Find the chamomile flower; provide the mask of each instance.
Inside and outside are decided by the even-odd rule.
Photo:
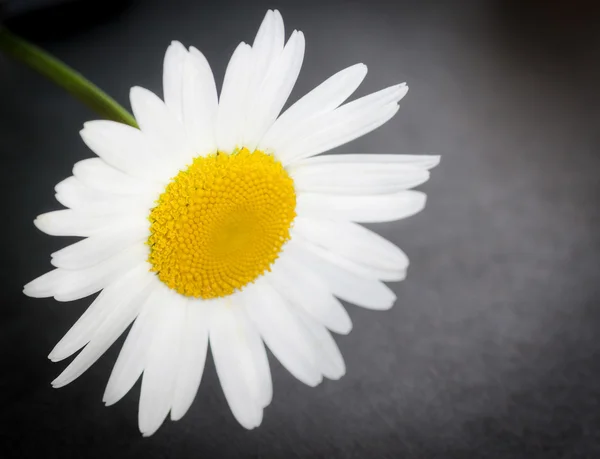
[[[53,236],[79,236],[85,238],[52,254],[54,269],[26,285],[23,292],[32,297],[53,297],[58,301],[72,301],[100,292],[86,311],[48,356],[57,362],[81,351],[52,384],[60,388],[82,375],[133,322],[108,382],[103,400],[109,406],[119,401],[142,376],[138,426],[143,435],[152,435],[168,416],[177,421],[188,411],[201,383],[207,352],[210,347],[221,384],[232,414],[248,430],[261,424],[264,408],[271,402],[273,390],[265,344],[288,371],[305,384],[316,387],[324,378],[339,379],[345,372],[344,360],[330,332],[347,334],[353,325],[340,299],[370,309],[390,309],[396,296],[382,281],[401,281],[405,276],[409,260],[398,247],[356,223],[394,221],[423,210],[426,195],[409,189],[425,182],[439,157],[371,154],[318,155],[376,129],[393,117],[409,87],[399,84],[344,104],[368,73],[364,64],[354,65],[332,76],[279,115],[300,73],[305,45],[303,32],[294,31],[284,45],[284,23],[278,11],[268,11],[252,45],[240,43],[230,59],[219,98],[210,66],[198,49],[173,42],[167,50],[164,62],[164,101],[149,91],[135,86],[131,91],[131,105],[140,129],[109,121],[86,122],[80,136],[97,157],[75,163],[72,176],[56,185],[56,199],[67,208],[38,216],[34,223],[42,231]]]

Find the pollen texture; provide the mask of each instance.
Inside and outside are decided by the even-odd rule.
[[[219,153],[196,158],[190,166],[172,179],[158,200],[158,204],[150,211],[149,262],[161,281],[182,295],[206,299],[227,296],[251,282],[264,273],[277,258],[282,246],[290,237],[289,230],[295,216],[296,198],[293,181],[280,163],[272,156],[257,150],[252,153],[244,148],[231,154]]]

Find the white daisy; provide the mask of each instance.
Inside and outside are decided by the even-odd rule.
[[[424,208],[425,194],[408,190],[426,181],[440,157],[363,154],[316,156],[378,128],[394,115],[409,87],[402,83],[344,104],[368,73],[365,65],[359,63],[334,75],[279,115],[298,77],[304,54],[304,34],[294,31],[284,47],[284,23],[278,11],[268,11],[252,45],[240,43],[229,62],[219,99],[209,64],[198,50],[174,41],[167,50],[164,63],[164,100],[139,86],[131,89],[131,104],[140,129],[109,121],[86,122],[80,136],[98,157],[77,162],[70,177],[56,185],[56,199],[69,209],[42,214],[33,222],[42,231],[53,236],[80,236],[86,238],[51,255],[55,269],[24,286],[25,295],[71,301],[102,292],[48,356],[58,362],[82,350],[52,384],[60,388],[83,374],[133,322],[109,380],[103,400],[109,406],[121,399],[142,375],[138,425],[143,435],[153,435],[169,413],[177,421],[188,411],[200,384],[209,343],[223,390],[234,417],[248,430],[258,426],[272,397],[272,380],[264,344],[298,380],[315,387],[323,378],[338,379],[345,373],[344,359],[329,331],[347,334],[353,325],[338,298],[369,309],[390,309],[396,296],[382,281],[401,281],[405,276],[409,260],[399,248],[355,222],[386,222],[411,216]]]

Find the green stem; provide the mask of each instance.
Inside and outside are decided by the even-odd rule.
[[[134,117],[113,99],[92,83],[77,72],[41,49],[16,36],[4,28],[0,28],[0,50],[15,59],[27,65],[67,91],[97,113],[103,118],[138,127]]]

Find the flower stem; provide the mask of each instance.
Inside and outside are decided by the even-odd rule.
[[[27,65],[70,93],[102,117],[111,120],[138,127],[134,117],[113,99],[79,73],[41,49],[13,34],[6,29],[0,27],[0,50],[15,59]]]

